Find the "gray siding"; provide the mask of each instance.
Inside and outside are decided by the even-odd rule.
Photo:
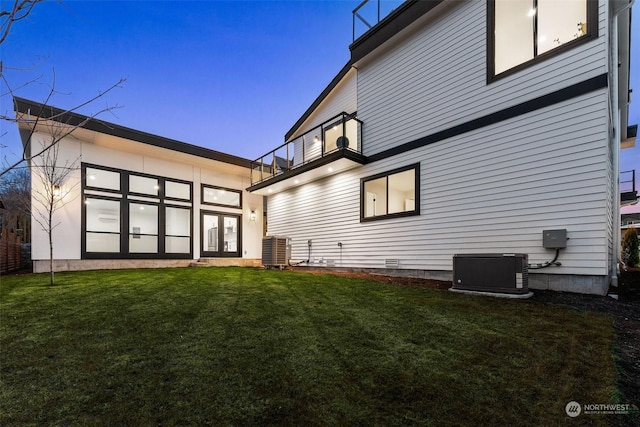
[[[487,85],[486,80],[486,1],[474,0],[470,1],[455,1],[443,8],[439,18],[408,36],[398,37],[399,41],[390,41],[388,45],[358,65],[358,116],[364,123],[363,147],[365,155],[375,154],[389,148],[505,108],[607,72],[606,2],[600,4],[599,38],[520,72]]]
[[[307,240],[312,240],[311,260],[330,260],[338,267],[361,268],[384,268],[386,259],[399,259],[399,268],[450,271],[455,253],[528,253],[533,264],[551,260],[555,253],[542,247],[542,230],[560,228],[568,229],[568,247],[560,253],[561,266],[540,271],[554,275],[607,276],[612,265],[612,216],[614,176],[609,143],[609,112],[606,88],[397,155],[269,197],[269,234],[291,237],[293,261],[305,260],[308,256]],[[369,156],[607,73],[607,2],[599,1],[599,38],[488,85],[486,81],[486,1],[453,1],[405,31],[356,64],[358,117],[363,121],[363,154]],[[420,215],[360,223],[360,179],[415,163],[420,162]]]
[[[351,113],[357,111],[357,75],[355,69],[351,69],[342,80],[319,106],[290,138],[292,140],[319,125],[334,116],[342,112]]]
[[[562,267],[546,268],[545,273],[589,275],[606,275],[608,268],[608,224],[603,219],[607,213],[609,172],[607,165],[607,132],[606,89],[591,94],[383,160],[269,197],[269,234],[292,237],[292,254],[294,261],[307,259],[307,240],[312,239],[312,259],[332,259],[338,267],[383,268],[387,258],[399,258],[401,269],[452,270],[452,255],[459,253],[525,252],[530,254],[531,262],[543,262],[553,257],[553,251],[543,249],[541,243],[542,229],[567,228],[570,239],[568,247],[561,255]],[[421,162],[421,216],[360,223],[360,178],[417,162]]]

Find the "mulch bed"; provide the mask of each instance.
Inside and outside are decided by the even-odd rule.
[[[533,290],[534,295],[530,300],[548,304],[556,304],[576,309],[610,314],[614,318],[615,341],[619,370],[618,387],[622,394],[620,404],[634,404],[640,408],[640,268],[630,269],[621,273],[618,300],[608,296],[597,296],[562,292]],[[297,268],[293,270],[311,274],[327,274],[373,280],[394,285],[414,286],[435,289],[445,290],[451,287],[452,282],[408,277],[396,277],[358,272],[350,272],[304,269]],[[635,425],[636,420],[632,420],[629,416],[617,416],[611,420],[615,426]]]

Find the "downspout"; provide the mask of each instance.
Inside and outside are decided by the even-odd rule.
[[[610,132],[613,162],[614,185],[612,221],[613,233],[613,266],[610,281],[611,286],[618,287],[618,263],[621,247],[620,224],[621,220],[620,215],[620,185],[619,180],[620,176],[620,146],[621,142],[620,121],[620,111],[618,93],[619,82],[618,77],[618,17],[620,13],[632,7],[635,0],[631,0],[628,4],[613,13],[610,24],[610,70],[611,84],[609,89],[610,93],[612,128]]]

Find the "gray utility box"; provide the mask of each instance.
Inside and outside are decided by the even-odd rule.
[[[567,229],[557,229],[555,230],[543,230],[543,247],[550,249],[561,249],[566,248],[567,244]]]
[[[487,292],[518,294],[528,294],[528,254],[461,254],[453,256],[453,289]]]
[[[287,248],[287,237],[269,236],[267,237],[263,237],[262,244],[262,263],[264,267],[275,267],[282,268],[286,267],[288,263]]]

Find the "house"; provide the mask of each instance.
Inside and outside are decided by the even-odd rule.
[[[53,191],[60,202],[53,218],[54,271],[114,268],[130,268],[186,266],[198,259],[212,265],[260,266],[263,229],[263,197],[245,191],[250,183],[250,161],[245,159],[139,131],[20,98],[14,99],[23,144],[28,153],[35,155],[56,139],[55,162],[44,159],[51,150],[32,159],[32,165],[55,164],[59,167],[71,167],[71,174]],[[32,168],[32,255],[34,272],[49,271],[49,236],[37,222],[46,212],[39,202],[50,183]]]
[[[529,272],[529,287],[605,295],[610,284],[616,284],[620,242],[619,149],[635,144],[635,133],[627,125],[629,94],[630,2],[597,0],[454,0],[424,1],[408,0],[350,44],[351,59],[286,134],[284,144],[253,162],[249,192],[268,197],[268,235],[288,237],[293,263],[451,280],[452,259],[455,254],[527,253],[532,264],[542,264],[554,257],[554,250],[543,247],[543,230],[566,230],[568,240],[558,259],[560,264]],[[354,12],[354,22],[360,19],[360,5]]]

